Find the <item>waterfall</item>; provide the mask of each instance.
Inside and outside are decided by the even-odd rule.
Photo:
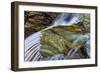
[[[69,26],[77,23],[81,21],[80,20],[79,14],[69,13],[62,13],[59,18],[54,21],[51,25],[51,26],[48,27],[38,32],[34,33],[25,39],[24,45],[25,45],[24,55],[24,59],[26,62],[29,61],[36,61],[40,60],[41,56],[42,57],[39,51],[40,47],[41,43],[40,45],[40,39],[42,38],[39,38],[43,35],[40,33],[46,30],[50,29],[54,27],[61,26]]]
[[[37,32],[31,35],[25,39],[25,44],[24,42],[25,46],[24,55],[24,60],[27,61],[35,61],[40,59],[41,57],[41,55],[39,51],[40,47],[40,41],[41,33],[39,32]]]

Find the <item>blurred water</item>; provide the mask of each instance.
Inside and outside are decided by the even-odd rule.
[[[31,35],[27,38],[25,40],[25,44],[24,42],[25,47],[24,54],[24,60],[27,61],[33,61],[40,60],[38,59],[42,56],[41,55],[39,51],[40,47],[40,42],[41,32],[37,32]]]
[[[80,14],[74,13],[62,13],[60,17],[59,19],[58,17],[57,21],[56,19],[52,25],[55,26],[60,26],[58,25],[63,26],[69,26],[74,24],[78,24],[76,23],[80,22]]]

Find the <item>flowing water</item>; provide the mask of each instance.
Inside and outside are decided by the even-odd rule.
[[[24,59],[26,62],[29,61],[39,61],[42,57],[39,51],[40,47],[41,46],[40,41],[42,34],[41,32],[45,31],[49,29],[51,29],[58,26],[69,26],[77,23],[81,21],[80,20],[79,14],[74,14],[70,13],[66,14],[65,13],[61,14],[61,15],[58,19],[53,22],[51,26],[42,30],[38,32],[34,33],[25,39],[25,43],[24,44],[25,46],[24,57],[25,55]]]

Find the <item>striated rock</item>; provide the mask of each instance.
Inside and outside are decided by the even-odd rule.
[[[59,13],[43,12],[37,12],[29,11],[25,11],[25,20],[24,18],[25,24],[25,38],[32,34],[45,28],[51,25],[52,22],[53,24],[53,19],[54,21],[57,17],[58,19]]]

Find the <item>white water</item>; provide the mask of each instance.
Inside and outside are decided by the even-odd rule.
[[[23,60],[28,61],[29,61],[33,58],[33,61],[38,60],[39,57],[40,59],[41,55],[39,51],[40,47],[40,42],[41,32],[37,32],[31,35],[25,39],[25,50],[24,55],[25,53],[24,57],[25,55],[25,59]],[[32,57],[34,56],[34,58]],[[37,59],[37,57],[38,57],[38,58]]]

